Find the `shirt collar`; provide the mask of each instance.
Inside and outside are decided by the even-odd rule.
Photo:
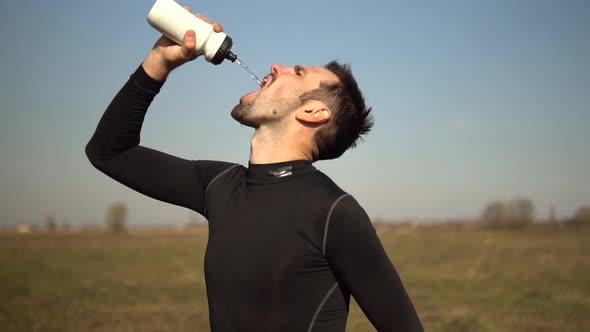
[[[312,164],[312,160],[296,160],[292,161],[264,164],[256,164],[250,163],[247,172],[247,181],[251,183],[256,183],[260,184],[269,183],[274,183],[287,181],[300,175],[306,174],[315,171],[316,169]]]

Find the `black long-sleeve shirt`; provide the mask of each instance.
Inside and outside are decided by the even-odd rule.
[[[379,331],[423,331],[421,323],[396,271],[388,258],[366,213],[353,197],[345,192],[308,161],[302,160],[271,164],[249,164],[247,168],[238,164],[204,160],[190,161],[140,146],[140,132],[147,109],[163,83],[151,79],[140,65],[107,108],[86,148],[86,154],[95,167],[117,181],[152,198],[191,209],[205,216],[209,223],[209,237],[205,258],[205,274],[212,331],[345,331],[350,295],[353,295],[368,318]]]

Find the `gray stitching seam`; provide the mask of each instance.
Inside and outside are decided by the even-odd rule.
[[[323,255],[327,254],[326,253],[326,246],[328,230],[330,219],[333,211],[335,207],[339,202],[341,200],[345,197],[351,195],[347,194],[343,194],[337,199],[335,201],[332,205],[329,211],[326,221],[323,239],[322,250]]]
[[[315,312],[307,332],[311,332],[316,319],[319,314],[319,313],[324,305],[327,301],[330,296],[336,288],[338,285],[338,283],[336,282],[327,293],[322,300],[319,305]]]
[[[206,217],[207,198],[207,194],[209,189],[213,183],[223,175],[228,172],[232,169],[239,166],[240,165],[236,164],[223,171],[213,178],[210,182],[206,188],[205,193],[205,201],[204,214]]]

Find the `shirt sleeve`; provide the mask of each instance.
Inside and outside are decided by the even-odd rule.
[[[139,145],[141,128],[148,108],[164,83],[153,79],[139,66],[107,107],[92,137],[86,146],[85,152],[92,165],[113,179],[141,193],[158,200],[191,209],[202,214],[204,213],[205,191],[208,184],[217,175],[234,164],[214,161],[197,161],[187,160]]]
[[[328,222],[326,241],[326,254],[330,265],[339,279],[349,290],[367,317],[378,331],[401,331],[405,332],[424,331],[420,320],[399,276],[384,249],[369,218],[363,208],[350,196],[346,196],[335,206]]]

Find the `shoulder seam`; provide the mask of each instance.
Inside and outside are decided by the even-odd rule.
[[[212,184],[222,176],[234,168],[240,166],[239,164],[234,164],[218,174],[211,180],[206,188],[204,196],[205,198],[205,202],[203,212],[205,217],[206,217],[207,207],[207,194]]]
[[[236,164],[228,168],[223,171],[214,177],[210,182],[206,188],[205,192],[205,196],[206,196],[208,191],[213,183],[226,173],[232,169],[239,166],[240,165]]]
[[[322,247],[322,253],[325,257],[326,251],[327,237],[329,225],[332,213],[338,203],[344,198],[348,196],[352,196],[350,194],[346,193],[337,198],[332,205],[327,216],[325,225],[324,232]]]

